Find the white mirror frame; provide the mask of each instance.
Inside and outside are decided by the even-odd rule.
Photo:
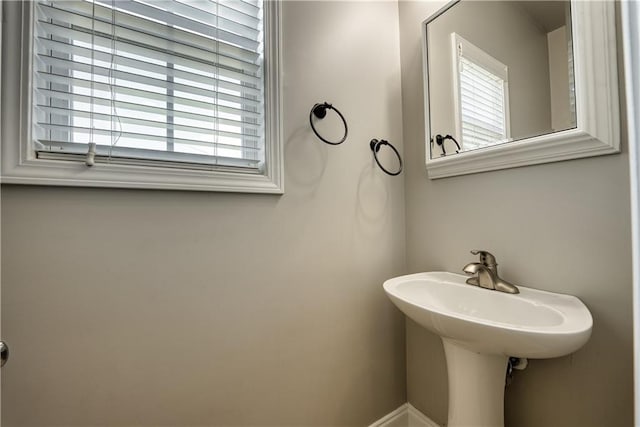
[[[477,150],[431,159],[430,126],[426,24],[442,13],[443,9],[422,23],[422,30],[426,152],[426,165],[429,178],[433,179],[587,157],[620,153],[620,133],[615,15],[615,1],[589,1],[571,0],[571,7],[576,103],[576,128],[524,139]]]

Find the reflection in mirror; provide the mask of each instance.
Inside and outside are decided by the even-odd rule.
[[[570,9],[570,1],[474,1],[462,0],[451,5],[426,22],[429,120],[431,143],[431,159],[439,157],[565,130],[576,128],[576,111]]]

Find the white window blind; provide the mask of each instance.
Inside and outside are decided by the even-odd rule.
[[[457,124],[462,145],[465,150],[475,149],[506,141],[509,137],[508,108],[508,80],[507,67],[480,49],[455,34],[455,46],[457,75],[455,79],[458,85],[457,95],[458,99]]]
[[[262,2],[258,0],[97,0],[91,1],[73,0],[69,1],[39,1],[35,7],[34,30],[33,138],[38,158],[84,159],[90,143],[96,143],[98,161],[153,166],[205,169],[218,168],[258,172],[264,165],[264,126],[263,39]]]

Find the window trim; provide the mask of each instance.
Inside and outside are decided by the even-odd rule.
[[[2,86],[2,182],[11,184],[154,189],[262,193],[282,194],[284,190],[284,171],[282,135],[281,50],[281,12],[280,1],[270,0],[264,2],[265,38],[265,83],[265,164],[262,173],[246,173],[228,169],[207,170],[110,163],[102,163],[90,168],[80,162],[41,158],[37,158],[31,143],[33,36],[33,2],[6,2],[2,4],[6,18],[2,54],[5,74],[1,76]]]
[[[465,142],[463,137],[462,108],[462,92],[461,83],[459,46],[462,46],[463,56],[475,64],[499,77],[503,80],[503,103],[505,127],[505,140],[497,141],[493,144],[477,148],[484,148],[511,140],[510,112],[509,93],[509,84],[508,67],[486,52],[465,39],[457,33],[451,33],[452,51],[452,60],[454,112],[455,121],[456,135],[463,149]]]

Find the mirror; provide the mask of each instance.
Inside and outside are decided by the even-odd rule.
[[[431,136],[431,157],[439,157],[459,151],[471,150],[575,127],[575,103],[571,99],[573,95],[573,58],[571,52],[570,5],[568,1],[460,1],[426,24],[428,73],[431,85],[429,93]],[[437,134],[451,137],[444,140],[437,138]],[[460,148],[454,145],[457,140]]]
[[[614,9],[613,2],[545,1],[487,1],[462,0],[452,2],[423,23],[423,45],[425,88],[425,111],[427,167],[432,178],[619,152],[619,133]]]

